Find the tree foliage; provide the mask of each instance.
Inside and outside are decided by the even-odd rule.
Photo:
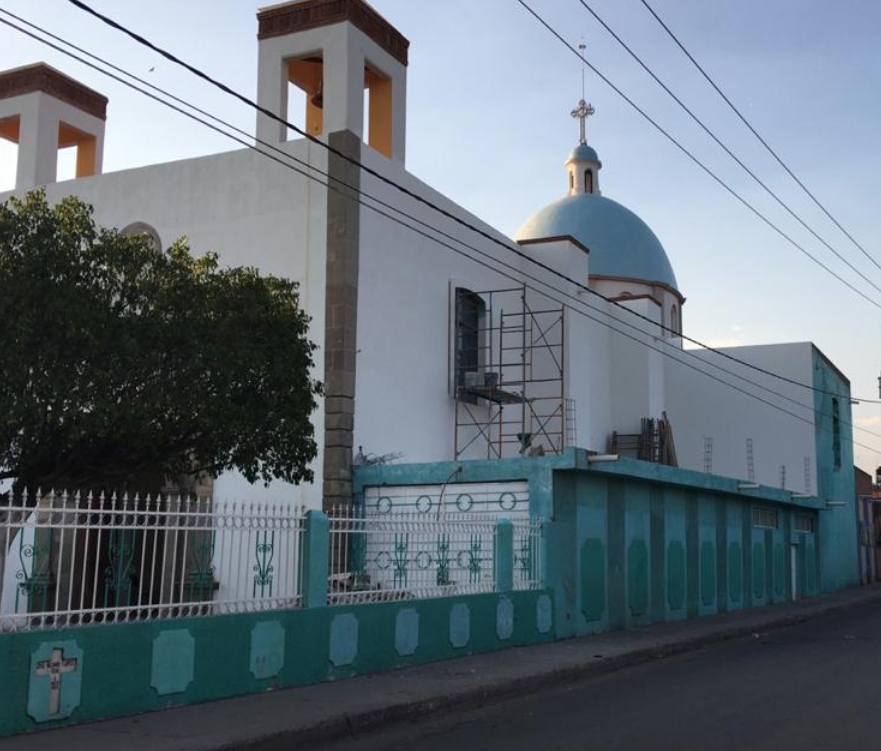
[[[251,482],[279,479],[295,483],[313,478],[308,466],[317,451],[310,417],[322,388],[311,376],[315,346],[307,339],[308,317],[300,307],[296,282],[259,274],[254,268],[221,268],[215,255],[193,257],[184,238],[164,252],[154,247],[146,235],[130,236],[95,225],[92,208],[75,198],[66,198],[52,208],[41,190],[0,205],[0,479],[11,479],[20,487],[135,487],[172,477],[237,469]]]

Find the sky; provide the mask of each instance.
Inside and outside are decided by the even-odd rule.
[[[411,41],[408,89],[408,170],[509,235],[533,212],[565,194],[564,160],[577,140],[577,124],[569,115],[581,94],[581,66],[576,58],[512,0],[372,0],[372,4]],[[592,73],[587,72],[587,97],[598,112],[589,122],[588,137],[604,164],[600,177],[602,192],[639,213],[664,243],[686,301],[683,324],[688,335],[716,346],[812,340],[851,379],[853,396],[877,400],[881,355],[878,339],[881,311],[835,280],[759,220],[707,176]],[[881,147],[881,2],[868,0],[652,0],[653,7],[769,143],[857,240],[881,263]],[[881,287],[881,273],[806,197],[709,87],[638,0],[586,0],[590,5],[717,135],[831,245]],[[583,36],[591,62],[731,186],[823,262],[881,304],[881,295],[851,272],[780,207],[701,131],[576,0],[529,0],[575,46]],[[256,92],[256,1],[238,0],[93,0],[92,5],[178,54],[251,97]],[[105,172],[230,150],[238,146],[6,27],[0,26],[0,70],[44,60],[110,97],[105,153]],[[80,12],[64,0],[0,0],[0,6],[49,30],[252,132],[254,112]],[[855,424],[878,435],[855,432],[855,439],[875,450],[856,447],[857,464],[871,472],[881,461],[881,405],[855,405]],[[9,147],[0,145],[0,190],[9,189]]]

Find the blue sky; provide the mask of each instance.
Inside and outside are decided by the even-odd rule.
[[[580,95],[579,62],[512,0],[373,0],[372,4],[412,41],[408,101],[408,169],[510,235],[531,213],[566,192],[562,162],[578,136],[569,114]],[[691,336],[720,345],[812,340],[851,378],[854,395],[878,398],[880,311],[835,281],[761,223],[694,166],[591,73],[587,75],[588,98],[598,110],[589,127],[589,140],[603,159],[602,192],[641,214],[665,245],[685,296],[684,325]],[[878,144],[881,98],[881,3],[865,0],[656,0],[652,4],[751,121],[850,231],[881,262],[881,151]],[[637,0],[588,0],[592,6],[723,140],[823,236],[881,287],[881,274],[827,221],[721,102]],[[881,295],[860,281],[753,183],[658,87],[575,0],[531,0],[534,7],[576,44],[584,35],[592,62],[735,188],[817,256],[881,302]],[[93,0],[94,6],[151,37],[250,96],[256,91],[256,3],[246,0]],[[0,30],[0,68],[44,60],[110,96],[105,169],[114,170],[228,150],[231,143],[3,26]],[[63,0],[2,0],[1,5],[249,130],[253,128],[253,112],[86,17]],[[857,423],[881,434],[881,406],[856,406]],[[881,456],[857,447],[858,463],[868,470],[881,463]],[[856,432],[856,439],[881,451],[881,439]],[[2,160],[9,149],[0,148],[0,188],[5,187]]]

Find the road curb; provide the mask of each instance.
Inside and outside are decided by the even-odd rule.
[[[295,743],[297,748],[312,748],[359,735],[428,715],[441,715],[463,707],[469,708],[532,694],[546,688],[557,687],[594,675],[599,675],[697,650],[704,647],[757,633],[757,629],[764,631],[775,630],[799,624],[813,618],[881,601],[881,591],[870,597],[818,605],[815,609],[791,613],[769,614],[767,619],[734,624],[705,633],[634,649],[621,654],[558,668],[530,676],[507,679],[491,686],[452,692],[430,698],[401,702],[377,709],[348,713],[304,727],[287,730],[246,741],[240,741],[216,747],[218,751],[253,749],[263,751],[288,751]]]

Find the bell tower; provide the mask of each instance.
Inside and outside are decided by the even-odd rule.
[[[296,0],[261,9],[258,14],[259,65],[258,102],[263,107],[287,120],[289,84],[295,85],[306,94],[305,130],[311,135],[325,139],[332,133],[349,131],[388,159],[404,162],[406,141],[406,79],[409,43],[398,31],[363,0]],[[269,143],[288,141],[287,127],[262,113],[258,115],[257,132],[259,138]],[[365,119],[365,91],[369,99],[369,114]]]
[[[406,81],[409,41],[363,0],[297,0],[259,10],[259,62],[258,101],[262,108],[289,122],[295,88],[302,91],[304,131],[331,147],[327,159],[327,174],[353,191],[360,190],[362,176],[359,163],[387,159],[391,168],[404,165],[406,138]],[[313,269],[324,263],[323,346],[318,356],[323,360],[324,414],[323,432],[318,436],[322,450],[320,464],[323,508],[327,509],[353,503],[353,455],[358,353],[358,304],[361,239],[361,205],[346,192],[327,189],[324,258],[316,257]],[[304,144],[300,134],[290,135],[286,124],[261,112],[257,119],[257,136],[261,141],[275,145],[292,140],[291,149]]]
[[[27,190],[57,181],[58,149],[74,146],[77,150],[76,165],[76,178],[101,174],[107,98],[44,63],[38,63],[0,73],[0,137],[19,145],[15,190]]]

